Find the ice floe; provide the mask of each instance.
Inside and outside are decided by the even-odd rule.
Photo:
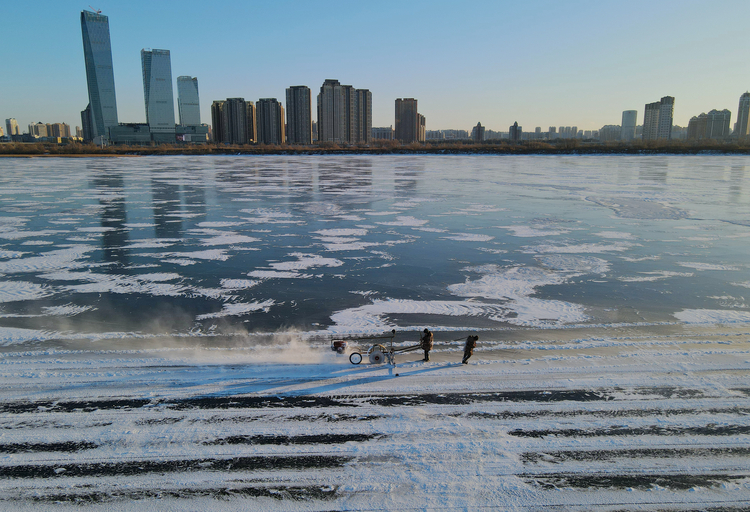
[[[528,253],[566,253],[570,254],[577,253],[592,253],[621,252],[629,249],[637,244],[626,242],[616,242],[609,244],[591,243],[559,245],[545,244],[541,244],[533,246],[526,246],[523,252]]]
[[[268,312],[275,303],[275,300],[267,300],[262,302],[244,303],[238,303],[224,304],[220,312],[203,314],[196,316],[196,320],[202,320],[232,316],[239,316],[260,311],[264,312]]]
[[[0,303],[4,303],[31,300],[36,300],[51,296],[55,293],[51,287],[22,281],[10,281],[0,280]]]
[[[740,270],[738,267],[729,265],[713,264],[709,263],[695,262],[678,262],[677,264],[683,267],[692,268],[701,271],[711,270],[718,271],[736,271]]]
[[[480,234],[464,233],[458,233],[448,236],[444,236],[440,238],[444,239],[457,241],[478,242],[486,242],[494,239],[494,237],[489,235]]]

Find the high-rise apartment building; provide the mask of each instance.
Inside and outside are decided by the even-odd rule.
[[[520,141],[522,136],[522,127],[517,124],[519,123],[515,122],[514,121],[514,125],[510,126],[509,129],[509,139],[512,141]]]
[[[419,140],[420,122],[418,110],[418,100],[413,98],[400,98],[395,100],[395,125],[394,138],[404,144],[415,142]]]
[[[355,89],[351,86],[339,84],[338,80],[327,79],[321,87],[317,99],[318,121],[318,141],[324,141],[350,143],[369,142],[371,138],[372,122],[371,118],[372,112],[372,99],[370,91],[365,89]]]
[[[658,102],[646,104],[645,108],[642,140],[671,139],[673,119],[674,102],[675,97],[665,96]]]
[[[285,140],[284,108],[276,98],[259,99],[256,104],[257,142],[264,144],[283,144]]]
[[[9,136],[20,135],[20,129],[17,120],[14,118],[7,118],[6,121],[6,135]]]
[[[621,132],[618,138],[622,141],[628,142],[635,139],[636,128],[637,124],[637,110],[627,110],[622,112]]]
[[[46,124],[39,122],[35,123],[30,123],[28,126],[28,134],[36,138],[43,137],[49,137],[47,126]]]
[[[256,142],[256,112],[253,102],[247,102],[242,98],[230,98],[223,101],[214,101],[211,106],[213,127],[212,134],[215,142],[241,145]]]
[[[471,139],[476,142],[480,142],[484,141],[485,137],[485,127],[482,126],[480,122],[478,122],[477,125],[472,128]]]
[[[157,49],[150,50],[142,49],[141,53],[146,119],[153,139],[162,142],[173,142],[175,138],[175,122],[170,51]]]
[[[371,142],[372,136],[372,95],[370,91],[366,89],[354,89],[355,99],[353,108],[355,109],[354,120],[354,124],[353,137],[351,142],[356,143],[367,143]]]
[[[730,134],[731,112],[726,109],[719,111],[714,109],[709,112],[707,116],[706,133],[706,138],[719,140],[728,138]]]
[[[90,130],[83,136],[89,140],[100,136],[108,139],[108,127],[118,126],[118,121],[108,17],[104,15],[88,11],[81,11],[81,24],[89,100],[89,105],[82,113],[82,124]],[[88,115],[88,119],[83,118]]]
[[[712,110],[707,114],[703,113],[690,119],[687,130],[687,140],[713,139],[721,140],[728,138],[730,134],[731,111],[725,109],[724,111]]]
[[[311,91],[307,86],[293,86],[286,89],[286,110],[287,130],[286,134],[288,143],[310,145],[313,139],[312,132]]]
[[[654,102],[645,105],[642,139],[645,140],[655,140],[657,137],[658,126],[660,107],[660,102]]]
[[[674,101],[674,97],[667,96],[660,99],[660,105],[657,139],[671,139],[673,121]]]
[[[65,123],[55,123],[47,126],[48,136],[52,137],[61,138],[71,138],[71,133],[70,126]]]
[[[744,138],[750,135],[750,92],[746,92],[741,95],[739,102],[735,137],[740,138]]]
[[[198,81],[196,77],[184,76],[179,76],[177,79],[179,123],[183,126],[200,126],[200,109],[199,100]]]
[[[346,117],[345,92],[338,80],[326,79],[320,89],[317,99],[318,129],[318,142],[334,142],[338,143],[347,141],[346,128]]]

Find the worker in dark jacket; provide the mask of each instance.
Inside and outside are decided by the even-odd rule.
[[[433,334],[429,329],[425,328],[422,335],[420,339],[421,343],[421,346],[424,351],[424,361],[430,361],[429,354],[433,347]]]
[[[475,335],[471,335],[467,337],[464,349],[464,354],[462,364],[468,364],[468,360],[473,354],[473,350],[476,346],[479,337]]]

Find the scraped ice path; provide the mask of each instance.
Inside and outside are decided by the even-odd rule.
[[[522,340],[483,339],[469,365],[460,365],[460,343],[438,340],[432,363],[422,363],[413,355],[400,356],[398,366],[353,365],[320,342],[286,335],[272,345],[223,348],[180,347],[177,339],[171,348],[97,351],[48,350],[6,353],[0,362],[0,510],[27,510],[49,506],[119,510],[202,510],[247,509],[280,510],[531,509],[538,507],[570,510],[744,509],[750,501],[750,391],[750,324],[733,328],[697,327],[660,334],[634,328],[616,333],[603,330],[585,338],[574,338],[562,331],[544,331],[544,339]]]

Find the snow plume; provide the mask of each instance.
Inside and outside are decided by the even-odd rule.
[[[222,339],[221,346],[213,347],[202,346],[184,350],[177,351],[171,354],[170,358],[188,358],[206,363],[217,364],[237,363],[242,364],[264,364],[268,363],[301,365],[306,364],[332,363],[336,361],[334,353],[326,346],[322,347],[318,344],[314,344],[302,332],[292,329],[270,333],[238,333],[231,338],[231,348],[226,339]]]

